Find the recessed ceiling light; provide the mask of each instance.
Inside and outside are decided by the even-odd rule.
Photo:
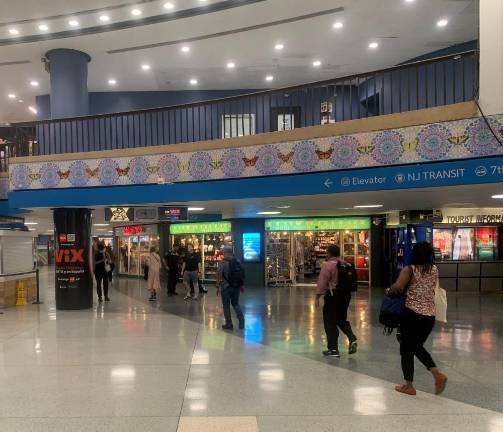
[[[139,9],[135,8],[131,10],[131,15],[135,16],[139,16],[142,15],[142,11]]]
[[[109,226],[109,224],[107,223],[94,223],[93,226],[102,227]]]
[[[257,215],[277,215],[282,213],[279,211],[260,211],[262,212],[257,212]]]
[[[314,60],[312,64],[313,66],[314,67],[320,67],[321,65],[321,61],[317,60],[315,62]]]
[[[38,222],[24,222],[24,225],[38,225]]]
[[[373,42],[369,43],[368,47],[371,49],[375,49],[378,48],[379,45],[378,42]]]
[[[288,209],[292,207],[289,205],[279,205],[281,206],[276,206],[276,208],[281,209]]]
[[[183,46],[182,48],[181,46],[181,51],[185,53],[191,52],[189,51],[191,50],[189,46]]]
[[[408,3],[411,3],[415,1],[416,0],[404,0]]]
[[[356,209],[359,208],[380,208],[384,206],[381,204],[368,204],[366,205],[355,205],[352,207]]]
[[[33,114],[37,114],[39,112],[36,110],[37,109],[31,106],[28,107],[28,108]]]
[[[10,34],[13,35],[19,35],[20,32],[19,31],[17,28],[10,28],[9,31]]]
[[[16,98],[16,94],[12,93],[10,93],[9,95],[8,93],[8,98],[10,99],[14,99]]]
[[[336,22],[333,24],[333,28],[338,29],[343,28],[343,23],[341,22]]]
[[[170,2],[165,2],[167,3],[164,3],[163,7],[168,10],[171,10],[175,8],[174,4]]]
[[[274,76],[272,75],[267,75],[265,78],[266,81],[270,82],[274,80]]]
[[[110,21],[110,17],[107,15],[102,15],[98,17],[101,22],[108,22]]]
[[[30,80],[30,85],[33,87],[37,87],[39,86],[39,82],[34,80],[32,80],[31,82]]]
[[[42,31],[47,31],[49,30],[49,26],[45,24],[40,24],[38,27],[39,30]]]
[[[447,26],[448,22],[448,20],[446,19],[439,19],[441,20],[437,21],[437,26],[439,27],[443,27]]]
[[[114,78],[108,80],[108,84],[113,86],[114,85],[118,84],[117,83],[116,79],[112,79]]]
[[[274,49],[280,51],[284,49],[284,45],[281,43],[277,43],[279,44],[276,44],[274,48],[276,48]]]
[[[19,98],[18,103],[22,103],[25,101],[21,99],[20,100]]]
[[[148,64],[142,64],[141,66],[142,70],[147,71],[151,69],[151,66]]]
[[[75,20],[71,20],[68,22],[69,26],[74,27],[80,26],[79,25],[79,21]]]
[[[196,85],[198,84],[198,80],[193,78],[194,79],[190,79],[190,85]]]
[[[496,199],[503,199],[503,194],[496,194],[491,196],[493,197],[491,198]]]
[[[203,211],[206,209],[203,207],[188,207],[188,211]]]
[[[234,69],[236,65],[235,64],[234,62],[231,62],[227,63],[227,68],[230,69]]]

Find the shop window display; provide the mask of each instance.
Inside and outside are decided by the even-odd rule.
[[[498,236],[496,227],[453,227],[451,228],[435,228],[433,231],[433,244],[435,252],[435,256],[438,261],[448,261],[452,260],[457,261],[490,260],[497,260],[497,244]]]
[[[151,247],[159,248],[159,237],[156,235],[133,235],[129,236],[119,236],[118,240],[119,250],[118,264],[119,266],[119,273],[123,275],[140,277],[143,273],[146,257],[149,255]]]

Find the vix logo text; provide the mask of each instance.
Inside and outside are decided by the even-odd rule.
[[[83,252],[84,254],[84,249],[78,249],[80,250],[72,249],[66,249],[62,250],[58,250],[56,253],[56,263],[76,263],[78,262],[83,263],[84,261]]]

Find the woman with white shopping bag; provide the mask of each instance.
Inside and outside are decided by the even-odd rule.
[[[404,315],[400,324],[401,334],[400,352],[402,369],[405,381],[404,385],[396,386],[396,391],[409,395],[416,395],[416,390],[413,385],[414,371],[414,357],[417,357],[432,374],[435,381],[435,394],[440,394],[444,391],[447,381],[447,377],[439,371],[429,352],[425,349],[424,344],[432,331],[436,321],[436,296],[444,299],[439,308],[442,315],[438,317],[446,321],[446,300],[445,291],[438,286],[438,269],[434,264],[434,252],[432,246],[426,242],[420,242],[413,246],[410,265],[404,268],[396,281],[389,290],[390,294],[406,294]]]

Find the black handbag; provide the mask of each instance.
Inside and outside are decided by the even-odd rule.
[[[148,265],[145,265],[144,268],[144,272],[143,276],[144,280],[148,280],[149,270],[149,269]]]
[[[379,317],[379,321],[384,327],[383,333],[387,335],[391,335],[394,329],[400,328],[399,326],[405,313],[405,305],[408,289],[413,276],[413,270],[410,268],[411,272],[409,282],[402,293],[398,294],[389,294],[384,297],[382,301]]]

